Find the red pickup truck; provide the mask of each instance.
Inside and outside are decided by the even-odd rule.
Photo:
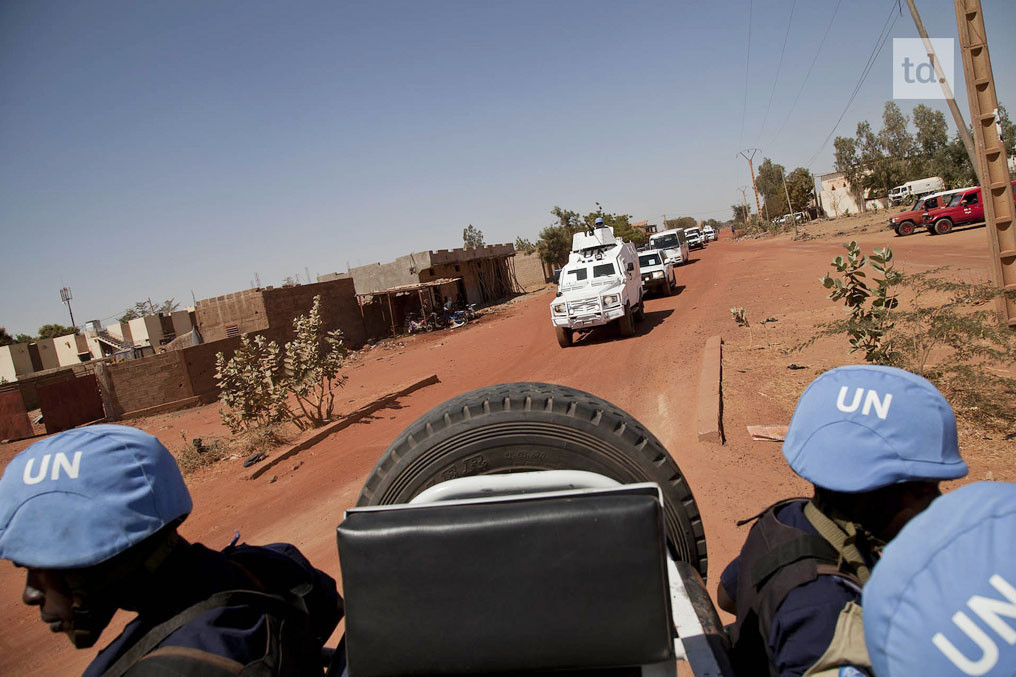
[[[923,214],[923,222],[930,234],[945,234],[949,232],[956,226],[969,225],[982,223],[985,219],[980,187],[972,187],[957,192],[945,200],[941,206],[927,211]],[[1012,181],[1014,188],[1016,190],[1016,181]],[[1016,194],[1013,201],[1016,203]]]
[[[956,189],[936,193],[918,198],[911,209],[900,213],[889,219],[890,226],[898,236],[905,236],[910,235],[914,232],[917,225],[922,224],[922,217],[927,210],[939,207],[943,202],[948,200],[952,195],[965,189]]]

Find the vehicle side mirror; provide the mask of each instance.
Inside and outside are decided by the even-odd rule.
[[[563,295],[563,292],[559,291],[556,293],[556,297],[559,297]]]
[[[628,272],[632,272],[634,269],[634,264],[631,262],[630,261],[627,265],[627,270]]]

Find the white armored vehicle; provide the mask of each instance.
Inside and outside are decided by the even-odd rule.
[[[573,331],[609,324],[616,321],[620,335],[626,337],[634,335],[634,323],[644,317],[643,292],[638,255],[633,244],[616,238],[611,227],[597,225],[594,229],[574,234],[572,248],[568,262],[561,271],[557,295],[550,305],[551,313],[559,344],[564,348],[572,345]]]

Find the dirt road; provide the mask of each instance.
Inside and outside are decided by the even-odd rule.
[[[787,423],[795,396],[815,372],[772,372],[762,378],[725,360],[724,422],[729,440],[725,446],[698,444],[694,427],[695,399],[701,352],[708,336],[723,334],[735,358],[749,356],[745,334],[731,322],[730,306],[745,306],[756,320],[771,315],[786,323],[802,325],[838,313],[817,283],[844,239],[796,242],[785,239],[736,242],[723,239],[694,254],[690,263],[678,269],[679,294],[647,300],[647,315],[634,338],[623,340],[601,331],[562,351],[548,322],[551,291],[527,295],[469,327],[414,337],[396,350],[375,349],[351,368],[344,395],[354,402],[402,383],[436,373],[442,382],[405,397],[398,405],[345,429],[253,482],[235,461],[228,461],[189,479],[196,507],[182,529],[184,537],[222,548],[238,529],[246,542],[289,541],[299,546],[317,566],[339,578],[334,532],[345,508],[353,506],[363,480],[388,443],[410,422],[441,401],[477,387],[509,381],[544,381],[572,386],[598,394],[630,412],[658,436],[686,474],[702,513],[708,541],[710,578],[713,582],[743,542],[744,534],[733,523],[781,497],[804,494],[807,485],[788,471],[777,444],[750,441],[743,431],[746,423]],[[90,661],[93,651],[74,652],[64,637],[52,637],[36,611],[20,604],[23,573],[6,564],[0,571],[0,674],[76,674]],[[892,243],[901,266],[915,269],[949,263],[972,269],[974,276],[986,277],[987,258],[983,229],[934,238],[921,235],[899,240],[881,232],[859,236],[866,248]],[[143,426],[171,445],[179,443],[179,429],[206,430],[217,426],[214,406],[145,421]],[[101,642],[111,639],[127,617],[118,617]],[[836,351],[839,364],[853,361],[841,347],[817,350]],[[771,397],[770,383],[789,393],[784,397]],[[11,454],[0,448],[3,461]]]

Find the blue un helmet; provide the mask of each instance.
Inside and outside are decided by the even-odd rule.
[[[959,454],[954,413],[942,394],[927,380],[892,366],[841,366],[820,376],[801,395],[789,426],[783,452],[792,469],[814,485],[833,491],[856,493],[869,491],[901,482],[949,480],[965,476],[969,470]]]
[[[604,225],[604,222],[602,218],[601,217],[597,217],[595,220],[595,225]]]
[[[1016,483],[978,482],[941,496],[903,528],[899,535],[888,544],[863,591],[863,620],[866,642],[873,669],[879,677],[957,675],[1013,676],[1016,672]]]
[[[171,523],[188,515],[193,505],[180,472],[171,454],[156,438],[132,427],[116,425],[98,425],[64,432],[35,443],[11,460],[0,479],[0,557],[29,568],[72,569],[91,567],[129,549]]]

